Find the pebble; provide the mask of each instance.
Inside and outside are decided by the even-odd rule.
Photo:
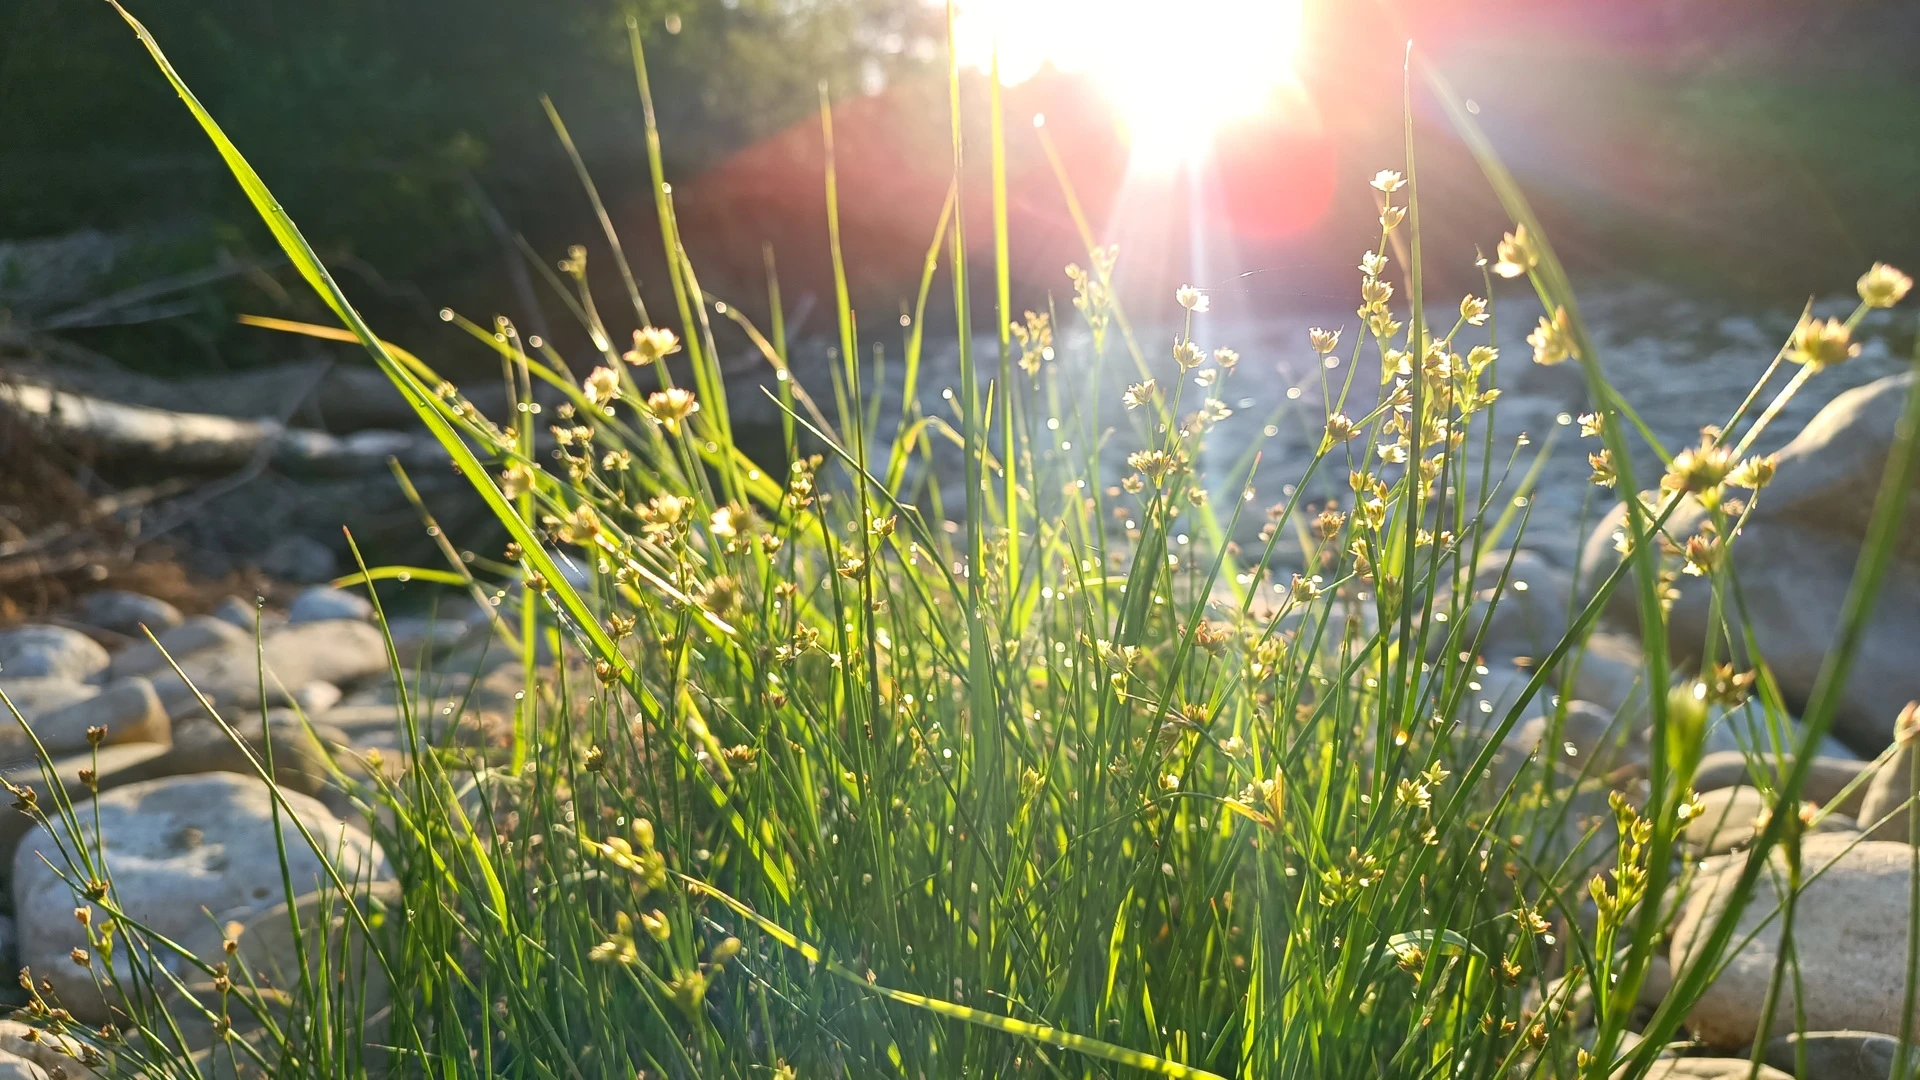
[[[26,625],[0,631],[0,676],[9,679],[36,677],[55,677],[77,682],[87,682],[108,667],[110,659],[106,649],[84,633],[67,627],[47,625]]]
[[[1891,1074],[1899,1040],[1893,1036],[1874,1032],[1841,1030],[1790,1033],[1769,1039],[1763,1054],[1767,1065],[1792,1073],[1797,1069],[1799,1056],[1805,1055],[1806,1070],[1802,1075],[1820,1080],[1886,1080]],[[1920,1048],[1909,1054],[1909,1065],[1920,1064]]]
[[[1860,811],[1868,788],[1862,783],[1843,799],[1839,798],[1848,786],[1868,768],[1868,763],[1849,758],[1822,756],[1814,757],[1801,793],[1805,800],[1824,806],[1840,799],[1832,808],[1837,813],[1867,820]],[[1736,750],[1711,753],[1704,756],[1696,771],[1692,787],[1702,794],[1716,789],[1750,783],[1752,779],[1746,753]],[[1787,762],[1779,764],[1780,774],[1784,774]],[[1763,768],[1775,768],[1771,762]]]
[[[288,611],[288,623],[292,625],[338,619],[371,620],[374,614],[372,603],[362,595],[329,586],[315,586],[304,591],[295,598]]]
[[[262,557],[261,569],[271,577],[302,583],[326,581],[336,575],[339,561],[333,550],[318,540],[299,534],[288,534],[276,540]]]
[[[1909,830],[1910,818],[1908,803],[1913,793],[1913,777],[1915,742],[1910,739],[1896,743],[1896,749],[1867,785],[1860,811],[1861,821],[1870,826],[1876,822],[1881,822],[1870,834],[1873,839],[1903,842],[1910,842]]]
[[[163,600],[140,593],[122,590],[102,590],[82,597],[77,609],[77,617],[88,624],[143,640],[147,629],[157,634],[181,624],[184,617],[177,607]]]
[[[256,624],[256,615],[260,613],[255,604],[233,595],[221,600],[214,608],[212,613],[213,617],[252,633]]]
[[[155,677],[155,683],[175,720],[203,713],[193,690],[211,699],[218,708],[254,708],[261,704],[262,681],[259,664],[263,657],[269,674],[265,681],[268,705],[290,702],[298,689],[316,681],[342,687],[389,671],[384,641],[375,626],[356,620],[335,619],[287,626],[267,634],[257,653],[254,644],[232,645],[194,655],[180,666],[193,686],[191,690],[174,672]]]
[[[99,687],[59,677],[35,677],[14,679],[0,678],[0,690],[21,714],[28,717],[72,704],[97,695],[100,691]],[[8,724],[13,723],[13,716],[0,705],[0,720]]]
[[[154,641],[140,641],[113,657],[109,670],[111,676],[151,675],[162,672],[171,673],[172,661],[179,661],[208,650],[225,647],[252,646],[253,634],[213,616],[195,616],[185,620],[178,626],[156,635]]]
[[[1700,856],[1720,855],[1743,849],[1753,841],[1768,809],[1768,798],[1753,786],[1740,785],[1711,790],[1700,795],[1701,813],[1685,825],[1681,841],[1691,853]],[[1812,832],[1856,833],[1854,819],[1841,815],[1830,815],[1813,826]]]
[[[279,849],[283,847],[293,888],[310,891],[327,880],[320,858],[288,827],[281,846],[274,822],[274,800],[265,785],[252,778],[216,773],[131,784],[100,795],[94,802],[101,834],[111,839],[116,898],[129,917],[174,940],[203,940],[209,912],[220,923],[245,920],[285,900]],[[22,937],[21,962],[52,982],[64,1006],[80,1018],[96,1024],[110,1019],[106,1003],[93,981],[106,973],[97,955],[87,970],[72,962],[70,949],[87,944],[73,914],[77,902],[71,887],[42,862],[42,853],[58,867],[66,861],[44,828],[36,826],[16,851],[13,862],[14,906]],[[296,792],[283,792],[282,819],[289,811],[335,859],[346,881],[388,876],[384,856],[372,840],[345,825],[316,800]],[[201,958],[210,964],[223,959],[217,944]],[[90,836],[95,831],[90,815],[81,824]]]

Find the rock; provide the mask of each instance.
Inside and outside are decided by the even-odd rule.
[[[388,618],[388,630],[402,666],[417,667],[459,646],[474,631],[468,624],[450,617],[400,616]]]
[[[77,805],[92,797],[93,791],[82,777],[82,772],[93,770],[97,790],[103,791],[168,774],[162,771],[168,748],[155,743],[130,743],[100,748],[97,752],[71,755],[53,761],[52,769],[68,799]],[[59,813],[42,765],[37,759],[18,760],[0,767],[0,774],[7,782],[32,791],[39,805],[52,817]],[[32,817],[8,808],[0,809],[0,861],[0,865],[8,865],[20,839],[36,825]]]
[[[1754,1074],[1750,1060],[1743,1058],[1678,1057],[1657,1059],[1645,1076],[1647,1080],[1748,1080],[1751,1074],[1753,1080],[1794,1080],[1792,1075],[1762,1064]]]
[[[48,1080],[48,1074],[39,1066],[31,1061],[0,1050],[0,1080]]]
[[[1842,795],[1848,785],[1866,771],[1869,763],[1848,759],[1820,756],[1814,759],[1801,793],[1805,800],[1824,807]],[[1704,756],[1695,774],[1693,788],[1700,793],[1750,783],[1752,779],[1745,752],[1734,750],[1711,753]],[[1867,784],[1862,784],[1831,808],[1837,813],[1869,821],[1861,811],[1867,792]],[[1779,767],[1783,774],[1787,765],[1783,761]]]
[[[317,680],[308,683],[295,690],[292,696],[293,704],[310,716],[318,716],[334,708],[343,699],[343,692],[332,683]]]
[[[1898,741],[1894,752],[1875,774],[1867,786],[1860,810],[1862,825],[1870,828],[1870,838],[1877,840],[1910,842],[1908,805],[1913,793],[1913,780],[1915,741],[1909,738]]]
[[[1643,653],[1636,638],[1618,634],[1595,632],[1589,636],[1583,649],[1574,660],[1573,693],[1576,698],[1616,711],[1625,710],[1631,703],[1638,702],[1638,711],[1647,709],[1642,683],[1645,675]]]
[[[1646,762],[1646,753],[1640,741],[1632,738],[1612,712],[1585,701],[1567,702],[1558,730],[1556,744],[1545,748],[1559,764],[1576,774],[1604,776],[1623,765]],[[1509,739],[1530,753],[1555,732],[1554,718],[1543,715],[1527,720]]]
[[[0,631],[0,676],[10,680],[34,677],[59,677],[75,682],[87,682],[106,668],[110,661],[107,650],[80,631],[65,627],[49,625],[27,625]]]
[[[1770,1038],[1763,1053],[1766,1065],[1791,1073],[1797,1071],[1800,1057],[1804,1056],[1806,1068],[1802,1076],[1819,1080],[1886,1080],[1891,1074],[1899,1039],[1893,1036],[1873,1032],[1844,1030],[1791,1033]],[[1910,1066],[1920,1062],[1920,1048],[1909,1053]]]
[[[1471,605],[1457,616],[1448,635],[1434,634],[1428,651],[1432,659],[1451,651],[1473,651],[1486,655],[1516,655],[1539,658],[1550,652],[1564,634],[1568,624],[1571,580],[1565,571],[1553,566],[1535,552],[1523,549],[1514,553],[1509,567],[1507,551],[1487,551],[1476,564]],[[1436,611],[1445,607],[1449,601],[1444,596],[1435,602]]]
[[[334,552],[324,544],[310,537],[297,534],[288,534],[277,539],[262,557],[261,568],[269,576],[299,583],[312,583],[326,581],[337,574],[338,560]]]
[[[1749,520],[1731,546],[1751,630],[1791,708],[1803,708],[1839,626],[1840,612],[1866,531],[1894,431],[1913,377],[1909,372],[1841,393],[1779,453],[1776,479],[1757,496]],[[1890,741],[1896,716],[1908,701],[1920,698],[1920,666],[1914,663],[1913,641],[1920,640],[1920,498],[1910,494],[1907,512],[1870,621],[1834,715],[1834,735],[1859,752],[1870,755]],[[1669,621],[1675,662],[1689,663],[1708,632],[1708,587],[1698,578],[1682,578]],[[1603,579],[1620,560],[1612,542],[1624,519],[1624,508],[1618,507],[1589,536],[1582,559],[1581,581],[1591,583]],[[1690,503],[1670,517],[1666,533],[1682,539],[1697,530],[1705,512]],[[1627,620],[1633,619],[1634,590],[1616,590],[1610,611]]]
[[[1743,849],[1751,843],[1769,811],[1769,799],[1754,787],[1741,785],[1716,789],[1700,794],[1702,812],[1687,823],[1682,834],[1682,843],[1696,856],[1720,855]],[[1814,833],[1852,833],[1857,831],[1852,818],[1831,814],[1812,827]]]
[[[172,673],[169,658],[178,662],[211,649],[251,647],[254,639],[250,629],[244,631],[230,623],[212,616],[195,616],[185,620],[179,625],[162,633],[156,633],[154,641],[139,641],[113,658],[109,671],[112,676],[153,675],[161,672]]]
[[[341,686],[389,671],[384,641],[376,628],[364,622],[337,619],[290,625],[267,634],[257,655],[252,641],[195,655],[181,665],[193,689],[173,673],[155,677],[156,685],[175,719],[202,711],[193,695],[194,688],[221,708],[254,708],[261,704],[262,680],[258,661],[264,658],[268,675],[264,681],[269,705],[289,702],[297,689],[317,681]]]
[[[55,1035],[43,1030],[37,1030],[22,1021],[0,1018],[0,1053],[29,1062],[43,1071],[39,1074],[27,1073],[21,1075],[35,1078],[64,1076],[69,1080],[84,1080],[101,1076],[103,1072],[89,1067],[82,1061],[90,1060],[103,1071],[105,1064],[91,1049],[69,1035]]]
[[[22,715],[29,717],[79,702],[96,695],[100,692],[98,687],[59,677],[36,677],[15,679],[0,679],[0,690]],[[0,706],[0,723],[13,724],[13,718],[4,706]]]
[[[1911,848],[1903,844],[1866,841],[1845,833],[1808,835],[1803,842],[1803,888],[1797,906],[1795,938],[1801,1000],[1807,1030],[1898,1030],[1905,985]],[[1750,1045],[1761,1023],[1760,1011],[1780,947],[1781,919],[1770,916],[1780,902],[1773,880],[1785,878],[1785,860],[1778,851],[1772,853],[1773,871],[1760,874],[1752,898],[1739,917],[1730,949],[1752,933],[1752,939],[1734,955],[1692,1008],[1687,1023],[1701,1041],[1716,1049]],[[1682,970],[1721,913],[1746,857],[1730,856],[1710,861],[1684,902],[1672,935],[1670,958],[1676,970]],[[1788,1031],[1796,1027],[1796,982],[1786,982],[1772,1020],[1773,1031]]]
[[[250,634],[254,631],[256,624],[256,616],[261,614],[255,604],[234,596],[230,596],[221,600],[213,609],[212,617],[245,630]]]
[[[374,614],[371,602],[363,596],[330,586],[315,586],[304,591],[297,596],[288,611],[288,621],[290,625],[334,619],[371,620]]]
[[[259,714],[234,716],[231,722],[256,759],[264,764],[271,748],[276,783],[290,790],[315,797],[325,790],[331,771],[324,748],[291,711],[270,710],[263,726]],[[253,777],[258,775],[254,765],[233,739],[212,720],[202,719],[185,721],[175,727],[174,744],[165,756],[150,764],[155,776],[227,772]],[[345,735],[316,724],[316,733],[344,741]]]
[[[165,709],[151,683],[138,677],[119,680],[91,697],[28,718],[34,735],[50,755],[81,752],[89,746],[88,730],[98,725],[106,729],[104,743],[149,742],[166,743],[170,737],[170,727]],[[0,758],[34,755],[34,744],[17,724],[0,725]]]
[[[95,626],[143,640],[146,629],[158,634],[182,623],[184,617],[177,607],[167,602],[144,594],[122,590],[105,590],[89,594],[80,601],[77,614],[83,621]]]
[[[202,940],[209,914],[219,923],[246,920],[285,899],[272,797],[260,781],[222,773],[143,782],[102,794],[94,803],[117,898],[129,917],[176,941]],[[73,914],[77,902],[71,887],[42,862],[42,853],[58,867],[66,861],[44,828],[35,828],[14,855],[13,891],[22,937],[22,962],[53,983],[63,1005],[82,1019],[99,1024],[110,1017],[93,979],[106,976],[101,959],[93,958],[90,971],[80,969],[69,956],[70,949],[87,944]],[[342,823],[318,801],[295,792],[285,792],[282,820],[289,811],[328,851],[348,881],[388,876],[384,856],[371,839]],[[328,880],[320,861],[295,830],[284,829],[287,870],[296,889],[312,890]],[[217,944],[200,958],[211,964],[224,959]],[[91,842],[97,842],[91,819],[81,822]]]

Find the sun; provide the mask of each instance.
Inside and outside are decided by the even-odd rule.
[[[1284,90],[1295,85],[1304,0],[957,0],[953,42],[959,62],[987,70],[997,53],[1003,82],[1017,85],[1046,65],[1088,76],[1112,104],[1127,133],[1136,167],[1170,168],[1203,160],[1223,127],[1275,110]]]

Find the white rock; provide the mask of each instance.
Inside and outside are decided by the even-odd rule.
[[[184,617],[177,607],[163,600],[143,594],[124,590],[105,590],[88,594],[79,603],[77,613],[81,620],[90,625],[143,639],[143,627],[157,634],[180,624]]]
[[[130,917],[176,941],[201,940],[210,914],[219,922],[242,921],[285,900],[270,794],[259,780],[223,772],[136,783],[102,794],[95,802],[116,896]],[[81,901],[41,858],[63,867],[66,860],[43,827],[37,827],[22,841],[13,861],[14,903],[22,937],[21,962],[52,982],[64,1005],[80,1018],[97,1023],[108,1019],[107,1005],[93,980],[106,974],[100,958],[93,957],[91,973],[74,964],[69,950],[86,944],[72,912]],[[286,807],[330,853],[345,880],[388,876],[383,854],[365,834],[346,826],[314,798],[285,791]],[[284,831],[288,870],[297,893],[322,888],[328,881],[319,858],[289,826]],[[93,839],[92,815],[82,815],[82,826]],[[216,942],[206,962],[221,960]]]
[[[16,679],[0,678],[0,689],[22,714],[29,717],[66,706],[96,696],[100,691],[100,687],[57,677],[36,677]],[[10,713],[0,706],[0,720],[11,725],[14,721]]]
[[[89,747],[87,731],[97,725],[106,729],[104,744],[169,741],[170,729],[166,712],[151,682],[137,677],[117,681],[91,697],[59,708],[35,714],[28,719],[33,733],[48,753],[55,755],[81,752]],[[11,758],[35,755],[33,743],[16,722],[0,725],[0,756]]]
[[[1803,890],[1797,904],[1795,943],[1806,1030],[1853,1029],[1898,1032],[1904,990],[1912,848],[1902,843],[1859,841],[1852,834],[1810,834],[1803,841]],[[1782,934],[1774,878],[1785,879],[1785,859],[1776,850],[1771,871],[1760,873],[1752,898],[1737,921],[1730,949],[1756,930],[1750,942],[1733,957],[1693,1007],[1687,1022],[1700,1040],[1715,1048],[1746,1047],[1757,1034],[1768,984],[1777,959]],[[1737,855],[1709,861],[1683,906],[1672,936],[1670,958],[1677,972],[1683,972],[1723,910],[1747,856]],[[1772,1031],[1795,1030],[1796,984],[1791,978],[1784,986],[1773,1018]]]
[[[254,707],[261,703],[260,659],[265,658],[267,703],[282,704],[294,700],[299,689],[313,682],[327,682],[339,687],[389,671],[384,641],[376,628],[362,621],[337,619],[291,625],[267,634],[257,655],[252,641],[195,655],[180,666],[194,688],[220,706]],[[175,720],[201,711],[191,689],[172,671],[152,677]]]
[[[339,561],[334,552],[324,544],[310,537],[289,533],[276,540],[263,557],[261,567],[269,576],[290,581],[303,583],[324,581],[335,576]]]
[[[1486,655],[1544,657],[1563,637],[1569,621],[1570,576],[1535,553],[1523,549],[1514,554],[1509,566],[1507,551],[1486,552],[1475,566],[1472,603],[1447,624],[1437,624],[1429,648],[1430,658],[1450,652],[1474,651]],[[1436,611],[1447,604],[1445,596],[1436,602]],[[1445,627],[1449,635],[1436,632]]]
[[[45,625],[28,625],[0,631],[0,678],[56,677],[85,683],[105,669],[111,661],[105,648],[80,631],[61,626]]]
[[[371,620],[373,613],[372,603],[361,595],[328,586],[315,586],[304,591],[295,599],[288,611],[288,623],[293,624],[339,619]]]
[[[1775,481],[1756,496],[1754,509],[1731,548],[1751,629],[1789,704],[1798,709],[1807,700],[1839,626],[1840,610],[1854,572],[1892,440],[1913,375],[1905,373],[1850,390],[1833,399],[1779,454]],[[1920,500],[1910,492],[1906,518],[1835,716],[1834,734],[1857,750],[1871,753],[1888,743],[1896,716],[1907,702],[1920,697],[1920,663],[1915,662],[1914,642],[1920,641]],[[1709,629],[1708,585],[1698,578],[1682,578],[1670,618],[1671,644],[1677,662],[1690,662]],[[1589,586],[1605,577],[1619,561],[1612,537],[1622,526],[1624,508],[1617,507],[1587,538],[1580,579]],[[1705,513],[1692,504],[1682,506],[1667,523],[1667,535],[1683,538],[1696,530]],[[1632,624],[1634,590],[1622,588],[1613,595],[1612,612]]]
[[[153,641],[140,641],[124,650],[113,658],[109,671],[112,676],[152,675],[159,672],[172,672],[169,660],[180,661],[208,650],[226,647],[252,646],[253,634],[213,616],[195,616],[185,620],[178,626],[156,635]]]

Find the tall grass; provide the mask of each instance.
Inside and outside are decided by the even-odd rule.
[[[580,384],[553,350],[475,326],[521,394],[514,417],[478,416],[418,358],[378,338],[142,27],[127,16],[302,274],[405,395],[512,537],[500,637],[524,659],[525,691],[509,748],[486,755],[435,742],[417,704],[403,696],[404,760],[349,781],[396,870],[400,896],[388,906],[335,900],[366,955],[271,994],[222,993],[207,1003],[219,1046],[198,1058],[152,984],[175,950],[124,918],[111,928],[136,975],[118,989],[127,1021],[105,1036],[36,1003],[37,1021],[130,1075],[211,1075],[235,1064],[288,1076],[736,1077],[869,1076],[1477,1077],[1642,1074],[1712,975],[1770,846],[1798,844],[1797,814],[1773,814],[1735,902],[1629,1055],[1624,1036],[1674,902],[1675,851],[1706,720],[1694,683],[1666,671],[1659,528],[1688,488],[1628,500],[1633,555],[1602,582],[1510,707],[1483,706],[1482,642],[1493,610],[1468,606],[1475,561],[1523,526],[1523,451],[1492,439],[1497,360],[1473,302],[1447,328],[1427,323],[1416,150],[1375,184],[1383,220],[1356,332],[1299,345],[1345,367],[1311,426],[1321,446],[1281,506],[1251,507],[1256,457],[1214,478],[1197,471],[1237,359],[1193,344],[1206,293],[1182,290],[1187,327],[1170,358],[1142,356],[1112,287],[1113,253],[1094,246],[1070,279],[1076,331],[1010,308],[1002,127],[993,96],[996,370],[975,363],[964,207],[950,196],[931,241],[916,314],[945,268],[962,328],[955,423],[907,396],[885,417],[845,287],[828,171],[840,349],[830,410],[790,379],[778,321],[769,339],[700,286],[663,179],[642,51],[633,50],[679,331],[655,330],[609,226],[639,328],[630,352],[602,320],[574,255],[567,302],[586,323],[606,365]],[[1630,800],[1540,757],[1496,771],[1502,740],[1532,711],[1549,716],[1600,610],[1620,587],[1636,593],[1655,688],[1650,784]],[[1632,494],[1631,411],[1610,389],[1561,267],[1514,185],[1488,153],[1488,173],[1519,224],[1499,255],[1561,321],[1543,328],[1545,359],[1578,359],[1622,493]],[[748,328],[773,373],[789,464],[775,471],[736,448],[709,320],[720,313]],[[1890,482],[1848,609],[1847,630],[1789,763],[1759,759],[1780,805],[1793,806],[1890,548],[1902,485]],[[941,505],[934,443],[951,437],[963,450],[964,506]],[[1759,389],[1717,438],[1756,435]],[[458,557],[413,579],[478,586]],[[952,92],[954,176],[965,157],[957,72]],[[1100,464],[1109,438],[1138,447],[1117,475]],[[915,318],[904,363],[915,387],[923,341]],[[1117,363],[1152,375],[1124,387],[1100,380]],[[1258,545],[1235,545],[1247,514],[1263,514]],[[368,1013],[369,985],[390,981],[390,1008]],[[684,358],[694,388],[673,386],[666,354]],[[309,926],[309,949],[352,959]]]

